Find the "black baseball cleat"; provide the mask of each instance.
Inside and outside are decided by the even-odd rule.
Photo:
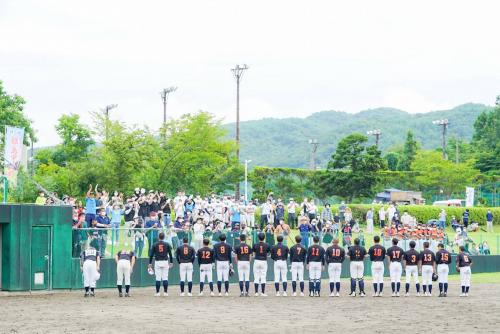
[[[119,292],[119,297],[123,297],[123,293],[121,292]]]
[[[84,297],[86,298],[90,296],[90,293],[89,292],[85,292]]]
[[[447,297],[447,292],[444,292],[443,295],[443,297]]]
[[[441,291],[438,297],[443,297],[443,293]]]

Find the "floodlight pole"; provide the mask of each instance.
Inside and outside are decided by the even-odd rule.
[[[236,80],[236,142],[237,146],[236,150],[237,160],[239,164],[240,158],[240,113],[239,102],[240,92],[239,94],[240,86],[240,82],[244,73],[249,67],[245,64],[241,66],[237,65],[231,70]],[[235,195],[235,199],[239,201],[240,197],[240,186],[239,181],[236,185]]]
[[[163,89],[160,93],[163,103],[163,129],[164,127],[163,135],[164,139],[166,137],[165,128],[167,120],[167,105],[169,94],[175,92],[177,89],[177,87],[173,86],[172,87],[166,88]]]
[[[103,110],[105,117],[105,139],[107,140],[109,136],[109,125],[108,127],[109,119],[109,113],[110,111],[118,106],[117,104],[110,104],[112,105],[107,105]]]
[[[380,129],[376,129],[378,130],[371,130],[366,132],[368,133],[366,134],[375,136],[375,139],[377,150],[379,146],[379,140],[382,133]]]
[[[438,120],[431,122],[434,124],[440,126],[442,126],[442,155],[444,160],[448,159],[447,158],[446,147],[446,131],[449,124],[449,123],[448,119],[441,119],[443,120]]]
[[[316,154],[319,144],[318,140],[316,139],[310,139],[309,142],[312,148],[311,154],[310,167],[311,170],[316,170]]]

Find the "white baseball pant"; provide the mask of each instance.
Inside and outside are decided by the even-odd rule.
[[[353,261],[351,262],[350,263],[350,272],[351,278],[356,279],[362,279],[364,275],[364,262],[362,261]]]
[[[254,283],[258,284],[262,284],[266,283],[267,271],[268,267],[267,265],[267,261],[263,260],[255,260],[254,263],[253,269],[254,279]]]
[[[380,261],[374,261],[376,262],[372,262],[371,268],[373,283],[380,284],[384,283],[383,282],[384,270],[384,262]]]
[[[83,267],[84,287],[96,288],[96,281],[99,280],[100,276],[99,272],[97,270],[97,265],[96,261],[91,260],[87,260],[83,263]]]
[[[304,263],[302,262],[292,262],[291,267],[292,281],[296,281],[303,282],[304,280]]]
[[[310,262],[309,265],[309,280],[319,280],[321,279],[322,263],[320,262]]]
[[[406,279],[405,283],[410,284],[411,282],[412,276],[413,278],[415,283],[418,284],[419,284],[419,280],[418,267],[417,265],[409,265],[408,267],[407,265],[405,269],[406,273]]]
[[[229,261],[217,261],[217,266],[216,264],[217,272],[217,280],[220,281],[229,281]]]
[[[248,261],[238,261],[237,267],[239,280],[241,282],[246,281],[250,281],[250,262]]]
[[[471,268],[470,266],[468,267],[460,267],[460,276],[461,286],[470,287],[471,277]]]
[[[213,282],[212,271],[212,264],[201,264],[200,267],[200,283],[203,282],[205,282],[205,278],[207,279],[208,283],[209,283]]]
[[[165,260],[160,260],[162,261],[155,261],[154,268],[156,279],[156,281],[168,281],[169,267],[169,261]]]
[[[342,265],[341,263],[330,263],[328,266],[329,282],[332,283],[340,282],[340,280]]]
[[[425,285],[431,285],[432,283],[433,266],[431,265],[422,265],[422,284]]]
[[[275,283],[279,283],[281,279],[281,281],[286,282],[287,280],[287,262],[284,260],[278,260],[274,261],[274,273]]]
[[[389,272],[390,270],[390,279],[391,283],[399,283],[401,282],[402,270],[402,266],[401,262],[400,262],[395,261],[390,263]]]
[[[123,285],[123,281],[125,281],[125,285],[130,285],[131,268],[131,264],[129,260],[124,259],[120,259],[117,264],[117,285]]]
[[[437,265],[438,283],[448,283],[449,268],[448,264],[439,264]]]
[[[192,282],[193,270],[193,263],[180,263],[179,267],[180,279],[181,282],[185,281]]]

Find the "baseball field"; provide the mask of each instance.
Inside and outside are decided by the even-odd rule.
[[[331,333],[354,332],[358,333],[419,332],[450,333],[498,333],[500,306],[500,274],[474,274],[469,298],[459,298],[458,276],[450,276],[450,290],[448,298],[428,297],[408,297],[392,298],[387,283],[384,297],[379,298],[367,297],[348,297],[346,292],[348,285],[347,279],[343,281],[342,294],[340,298],[327,297],[328,282],[324,280],[322,288],[323,294],[321,298],[301,297],[274,297],[272,283],[267,284],[268,297],[256,297],[240,298],[237,293],[237,286],[232,286],[230,297],[197,296],[198,286],[193,289],[196,293],[191,297],[180,297],[177,286],[170,287],[168,297],[153,297],[153,288],[132,289],[132,298],[118,298],[115,289],[97,290],[96,298],[83,298],[82,291],[60,292],[49,294],[21,295],[13,294],[0,297],[3,313],[0,319],[0,333],[136,333],[170,332],[177,333]],[[367,291],[371,291],[371,279],[367,278]]]

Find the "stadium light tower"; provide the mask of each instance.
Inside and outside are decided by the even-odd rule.
[[[446,147],[446,131],[449,124],[449,123],[448,119],[443,119],[441,120],[436,120],[432,122],[434,124],[442,127],[442,151],[443,159],[447,160]]]
[[[239,102],[239,98],[240,82],[244,73],[249,67],[245,64],[241,66],[237,64],[234,68],[231,69],[232,72],[236,80],[236,137],[237,151],[236,151],[238,163],[240,159],[240,146],[239,148],[240,140],[240,117]],[[240,186],[239,181],[236,185],[235,197],[238,201],[240,198]]]
[[[111,110],[118,107],[118,105],[116,104],[113,104],[105,106],[105,108],[101,109],[103,112],[105,116],[105,123],[106,121],[105,128],[105,139],[107,140],[109,135],[109,131],[108,127],[109,117],[110,110]]]
[[[177,89],[177,87],[173,86],[172,87],[166,88],[163,89],[160,93],[163,103],[163,125],[164,127],[167,121],[167,105],[169,94],[175,92]]]
[[[375,136],[376,147],[378,148],[379,144],[379,140],[382,133],[380,129],[375,129],[377,130],[370,130],[366,132],[367,135],[371,135]]]
[[[316,170],[316,154],[319,144],[318,140],[316,139],[309,139],[309,144],[310,144],[312,149],[311,152],[310,169],[312,170]]]

